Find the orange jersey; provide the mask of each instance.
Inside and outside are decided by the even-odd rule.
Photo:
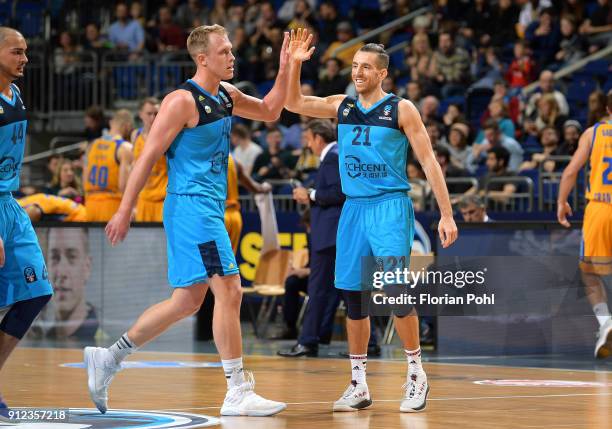
[[[590,157],[590,173],[586,196],[587,200],[602,202],[612,204],[612,120],[599,123],[594,126]]]
[[[107,135],[94,141],[89,149],[87,156],[87,164],[84,176],[85,203],[88,207],[88,200],[96,200],[121,199],[121,193],[119,189],[119,172],[120,174],[118,154],[119,148],[125,141],[119,137],[111,138]]]
[[[59,216],[62,221],[71,222],[82,222],[86,221],[86,210],[84,206],[75,202],[72,200],[54,195],[50,195],[41,193],[37,193],[17,200],[20,205],[25,208],[32,205],[39,207],[42,212],[43,216]]]
[[[239,196],[238,185],[238,175],[236,165],[231,154],[228,157],[228,176],[227,187],[226,208],[234,208],[240,210]]]
[[[139,196],[139,198],[149,201],[164,201],[166,194],[166,190],[168,182],[167,165],[165,157],[161,157],[153,167],[150,175],[146,183]],[[144,149],[145,141],[142,130],[142,129],[138,130],[136,138],[134,142],[134,147],[133,151],[135,161],[140,155]]]

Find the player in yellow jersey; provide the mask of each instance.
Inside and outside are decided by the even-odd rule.
[[[567,215],[572,215],[572,211],[567,199],[576,182],[577,175],[588,160],[590,168],[586,197],[588,201],[584,216],[580,264],[582,275],[587,291],[587,295],[600,326],[598,339],[595,349],[595,358],[607,358],[612,352],[612,319],[607,302],[607,297],[603,277],[612,274],[612,91],[607,94],[607,106],[608,118],[596,124],[584,132],[580,138],[578,148],[562,176],[559,193],[557,217],[561,224],[568,227]]]
[[[87,219],[85,206],[67,198],[41,193],[37,193],[32,195],[21,198],[17,200],[18,204],[25,209],[32,222],[37,222],[41,220],[60,220],[66,222],[85,222]]]
[[[166,158],[162,156],[155,164],[145,185],[138,198],[136,209],[135,221],[140,222],[162,222],[163,214],[163,205],[166,194],[168,180]],[[133,131],[131,140],[133,145],[134,161],[138,158],[142,152],[150,129],[159,109],[160,101],[153,97],[145,98],[140,104],[139,111],[139,117],[143,124],[142,128]]]
[[[230,154],[228,158],[228,183],[225,212],[224,217],[225,226],[228,232],[234,254],[237,252],[238,246],[243,224],[238,197],[239,193],[238,188],[239,184],[244,187],[252,193],[263,193],[272,191],[269,183],[261,183],[256,182],[249,176],[245,174],[242,166]]]
[[[120,109],[112,116],[109,133],[96,140],[87,148],[86,163],[83,180],[85,193],[85,206],[87,210],[87,220],[91,222],[106,222],[114,215],[120,203],[123,191],[126,185],[133,156],[132,144],[127,139],[135,126],[132,115],[128,110]]]

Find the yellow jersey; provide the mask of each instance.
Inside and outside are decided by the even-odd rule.
[[[150,175],[146,183],[139,196],[139,198],[149,201],[164,201],[166,194],[166,190],[168,182],[167,165],[165,157],[161,157],[153,167]],[[135,160],[138,159],[144,148],[145,141],[141,128],[137,132],[133,150]]]
[[[612,119],[607,121],[598,123],[594,126],[593,135],[589,160],[590,166],[590,174],[587,186],[586,198],[590,201],[602,202],[612,204]]]
[[[44,217],[55,216],[59,217],[60,220],[68,222],[86,222],[86,210],[84,206],[75,202],[67,198],[42,193],[38,193],[16,200],[21,207],[25,208],[32,205],[39,207]]]
[[[87,155],[87,164],[84,176],[84,188],[86,205],[88,200],[93,199],[101,200],[112,199],[121,199],[122,194],[119,189],[119,175],[120,171],[119,166],[118,152],[121,145],[127,141],[119,137],[103,136],[92,143]]]
[[[239,196],[238,185],[238,174],[235,162],[231,154],[228,157],[228,173],[227,190],[226,205],[226,209],[230,208],[240,210]]]

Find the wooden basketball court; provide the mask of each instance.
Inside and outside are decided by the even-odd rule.
[[[373,360],[368,363],[368,381],[374,402],[373,408],[355,413],[331,413],[331,406],[344,390],[349,380],[349,369],[345,359],[291,359],[263,356],[246,357],[246,368],[254,371],[257,383],[256,391],[269,398],[289,402],[287,410],[273,418],[221,418],[221,428],[271,429],[298,428],[319,429],[344,428],[359,429],[392,428],[427,429],[450,428],[544,428],[601,429],[612,428],[612,373],[605,371],[587,371],[425,363],[431,388],[427,411],[417,414],[405,414],[398,411],[405,375],[406,362]],[[164,368],[150,369],[128,368],[119,373],[111,386],[109,407],[113,409],[179,411],[217,417],[225,392],[225,380],[221,368]],[[2,373],[1,387],[4,397],[12,407],[94,408],[87,394],[85,369],[59,366],[60,364],[82,362],[82,352],[77,349],[18,348],[8,362]],[[140,352],[133,360],[148,361],[218,362],[216,355]],[[526,386],[526,381],[509,383],[518,385],[474,384],[484,380],[551,380],[566,382],[583,382],[566,387]]]

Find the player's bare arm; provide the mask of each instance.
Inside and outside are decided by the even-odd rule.
[[[134,160],[133,149],[133,145],[129,143],[123,143],[120,147],[118,152],[119,164],[119,190],[123,193],[127,184],[131,168]]]
[[[320,118],[335,118],[339,107],[346,95],[334,95],[323,98],[314,96],[304,96],[301,92],[301,84],[300,80],[301,68],[302,63],[310,58],[315,48],[310,46],[312,40],[312,36],[306,29],[300,29],[291,32],[290,41],[288,49],[289,59],[289,80],[287,101],[285,107],[289,111],[311,117]]]
[[[144,147],[140,157],[136,161],[127,181],[120,206],[117,212],[105,227],[106,235],[113,246],[123,240],[127,234],[129,227],[129,221],[139,193],[144,186],[153,167],[158,160],[167,150],[177,135],[183,128],[196,126],[198,117],[195,102],[189,92],[184,90],[177,90],[167,96],[162,103],[158,114],[149,133],[147,143]]]
[[[561,179],[557,204],[557,218],[559,223],[566,227],[571,227],[567,217],[573,215],[572,209],[567,200],[569,195],[576,183],[577,177],[580,171],[587,162],[589,157],[594,128],[592,127],[584,132],[580,138],[578,147],[570,162],[564,171]]]
[[[288,55],[289,33],[285,33],[283,44],[281,50],[279,62],[279,68],[275,84],[268,94],[262,99],[255,98],[244,93],[231,84],[226,82],[220,82],[229,93],[232,99],[234,105],[232,114],[245,118],[254,120],[270,122],[278,119],[284,106],[287,95],[288,65]]]
[[[442,171],[433,151],[431,143],[419,113],[415,106],[409,100],[403,100],[399,105],[399,125],[408,138],[416,156],[422,167],[427,179],[431,186],[441,213],[441,218],[439,223],[438,230],[443,247],[445,248],[451,245],[458,237],[458,231],[453,218],[452,208],[448,192]]]

